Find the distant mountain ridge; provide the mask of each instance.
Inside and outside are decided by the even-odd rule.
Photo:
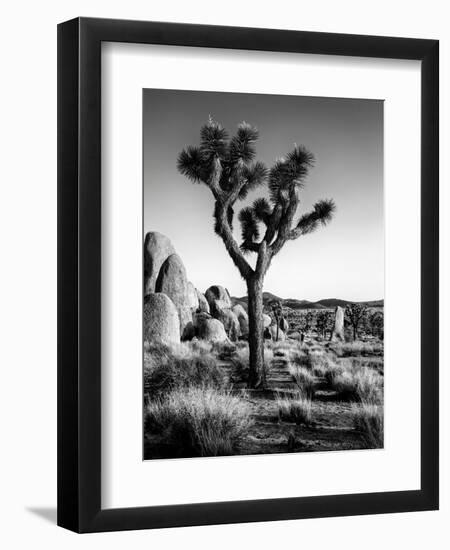
[[[358,303],[370,307],[384,307],[384,299],[378,300],[355,302],[334,298],[322,299],[315,302],[290,298],[284,299],[269,292],[263,292],[263,302],[266,307],[272,300],[278,300],[282,303],[283,307],[287,307],[295,310],[318,309],[333,309],[337,306],[345,307],[349,304],[354,303]],[[247,296],[241,297],[232,297],[233,303],[247,304]]]

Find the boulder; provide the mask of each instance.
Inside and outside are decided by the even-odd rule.
[[[237,304],[232,307],[232,311],[235,315],[239,321],[240,329],[242,335],[248,335],[249,331],[249,321],[247,312],[241,304]]]
[[[200,316],[196,316],[196,320],[195,324],[196,328],[196,336],[200,339],[216,342],[224,342],[228,341],[224,326],[219,320],[206,315],[205,313]]]
[[[210,286],[205,293],[206,300],[207,300],[210,307],[211,313],[214,314],[214,310],[215,302],[219,300],[219,301],[223,302],[222,303],[221,307],[231,308],[232,305],[230,296],[227,289],[223,287],[218,285]]]
[[[277,326],[272,324],[269,328],[270,334],[273,341],[278,341],[282,341],[286,340],[286,336],[284,332],[280,327],[278,330],[278,340],[277,339]]]
[[[204,295],[196,289],[197,296],[199,305],[197,309],[201,312],[210,313],[210,309],[209,304]]]
[[[331,341],[344,341],[344,319],[345,311],[343,307],[337,306],[335,310],[335,317],[333,330],[331,336]]]
[[[199,306],[199,300],[197,295],[197,291],[193,284],[189,281],[188,280],[187,287],[187,299],[188,305],[194,313],[198,310]]]
[[[189,321],[184,328],[182,333],[181,336],[181,340],[184,341],[189,341],[193,340],[196,335],[196,329],[194,323],[191,321]]]
[[[241,334],[240,325],[239,321],[236,315],[228,307],[223,309],[217,309],[216,312],[215,318],[219,320],[223,325],[226,333],[231,341],[237,341]]]
[[[175,250],[169,238],[158,232],[150,232],[146,234],[144,244],[144,295],[155,292],[155,288],[156,282],[161,266],[169,256],[175,253]]]
[[[174,344],[180,342],[180,323],[177,309],[169,297],[161,293],[151,293],[146,296],[144,302],[144,339],[150,343],[157,342],[161,342],[167,344]]]
[[[269,328],[272,323],[272,319],[269,315],[265,314],[263,314],[263,322],[264,328]]]
[[[155,287],[156,291],[166,294],[172,301],[177,309],[180,321],[180,332],[183,334],[184,329],[188,323],[192,321],[192,313],[188,299],[188,283],[185,268],[181,259],[177,254],[172,254],[163,263],[159,272]]]
[[[289,328],[289,324],[285,317],[282,317],[280,320],[279,325],[285,334],[287,334]]]

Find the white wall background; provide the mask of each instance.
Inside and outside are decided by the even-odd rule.
[[[449,156],[450,142],[450,13],[445,1],[431,0],[427,2],[380,0],[376,2],[317,0],[304,4],[298,1],[279,0],[269,4],[254,1],[230,0],[219,4],[206,0],[147,2],[135,0],[68,0],[59,3],[44,0],[7,3],[2,10],[0,131],[2,158],[0,165],[0,230],[2,262],[0,292],[0,417],[1,421],[0,440],[0,544],[5,548],[45,547],[49,548],[97,548],[100,544],[112,548],[211,548],[249,547],[270,548],[283,546],[324,548],[369,549],[401,544],[407,550],[426,547],[447,548],[450,540],[450,425],[449,372],[450,356],[446,340],[449,332],[450,228]],[[279,28],[319,31],[433,38],[441,40],[441,362],[441,510],[437,512],[279,522],[247,525],[219,526],[79,536],[55,527],[56,485],[56,24],[79,15],[105,17]]]

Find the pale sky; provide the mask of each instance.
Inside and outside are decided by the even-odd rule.
[[[333,198],[338,208],[330,224],[314,233],[289,242],[274,259],[266,276],[264,289],[283,298],[305,299],[314,301],[325,298],[338,298],[357,301],[384,298],[383,140],[383,101],[371,100],[168,90],[144,90],[143,100],[144,164],[144,232],[158,231],[168,236],[185,264],[189,280],[202,292],[215,283],[224,286],[235,296],[246,295],[246,287],[220,239],[213,231],[213,199],[210,190],[204,185],[192,183],[178,173],[176,166],[178,154],[187,145],[198,145],[200,128],[210,114],[232,134],[243,119],[259,129],[260,137],[256,145],[256,159],[262,161],[270,168],[274,161],[291,150],[295,143],[302,144],[316,156],[316,163],[300,192],[299,215],[309,210],[318,199]],[[259,196],[268,194],[262,188],[251,193],[246,200],[235,204],[235,238],[240,244],[240,225],[237,219],[238,211]],[[253,265],[255,256],[251,253],[249,260]]]

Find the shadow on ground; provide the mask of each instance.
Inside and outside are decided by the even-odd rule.
[[[27,507],[26,510],[31,513],[55,525],[57,521],[57,511],[56,507]]]

